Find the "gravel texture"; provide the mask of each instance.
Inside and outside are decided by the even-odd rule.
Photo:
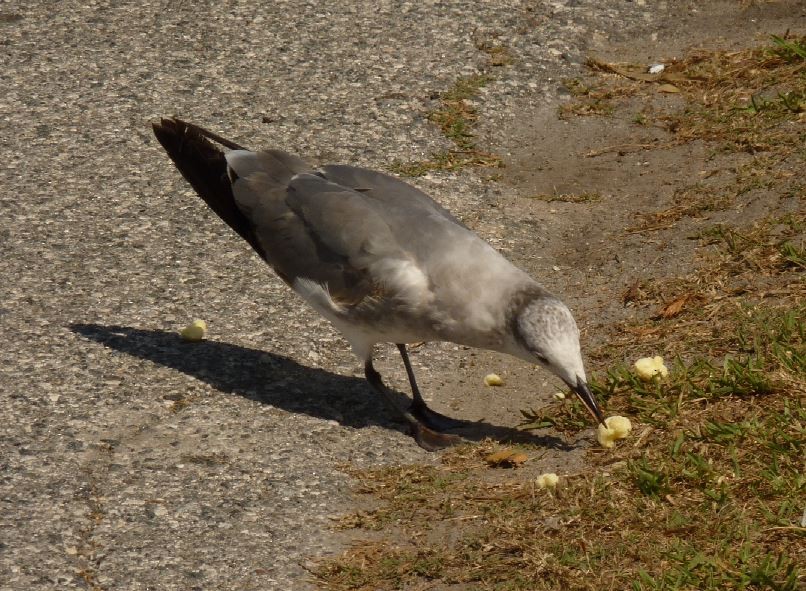
[[[478,96],[480,143],[494,151],[504,129],[532,104],[558,101],[559,79],[579,68],[589,43],[650,26],[667,4],[613,0],[522,1],[312,2],[54,2],[13,0],[0,3],[2,163],[0,170],[0,326],[5,342],[0,354],[0,589],[307,589],[309,561],[339,550],[347,541],[329,528],[333,518],[355,506],[342,466],[437,461],[414,445],[362,381],[360,368],[337,332],[305,307],[194,195],[153,140],[148,121],[163,115],[179,115],[249,146],[277,146],[319,160],[386,168],[394,161],[416,160],[452,145],[425,117],[443,92],[462,76],[486,70],[496,78]],[[513,425],[520,405],[497,391],[473,407],[463,397],[486,394],[480,380],[496,357],[438,343],[421,348],[412,358],[425,393],[460,417]],[[507,253],[526,241],[539,249],[542,222],[496,220],[488,214],[502,189],[474,171],[432,174],[416,182]],[[379,369],[404,392],[405,375],[392,347],[380,351]],[[181,343],[175,332],[196,317],[211,326],[207,342]],[[494,68],[478,45],[486,41],[509,47],[513,64]],[[526,370],[547,400],[552,393],[547,375]],[[533,260],[532,271],[546,271],[552,262]],[[545,282],[558,288],[563,280],[556,274]],[[520,381],[522,392],[534,392],[534,384]]]

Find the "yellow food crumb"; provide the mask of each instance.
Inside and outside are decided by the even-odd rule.
[[[537,477],[536,482],[536,486],[541,489],[551,488],[555,488],[559,482],[559,478],[557,474],[553,473],[544,473]]]
[[[553,396],[555,399],[560,400],[564,400],[566,397],[564,393],[562,392],[556,392]]]
[[[651,381],[657,378],[665,378],[670,374],[661,356],[656,356],[651,358],[649,357],[638,359],[634,365],[636,373],[641,380],[646,381]]]
[[[613,416],[605,419],[606,427],[600,424],[597,431],[597,438],[600,444],[606,448],[613,448],[615,440],[627,438],[632,428],[631,422],[628,418],[621,416]]]
[[[207,331],[206,321],[197,319],[180,331],[180,335],[183,340],[191,342],[197,342],[203,340]]]
[[[503,379],[498,375],[494,373],[490,373],[484,377],[484,381],[485,385],[490,386],[502,386],[504,383]]]

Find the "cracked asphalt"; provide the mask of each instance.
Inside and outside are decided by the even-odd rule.
[[[311,561],[339,550],[350,541],[330,528],[333,519],[356,506],[343,467],[438,461],[416,447],[363,382],[361,369],[338,333],[308,309],[193,194],[151,136],[150,120],[176,114],[250,147],[281,147],[319,162],[342,162],[384,169],[452,146],[426,116],[457,78],[484,71],[493,77],[477,99],[479,145],[495,152],[502,132],[537,103],[556,103],[560,78],[580,68],[588,45],[650,27],[669,6],[640,0],[303,2],[29,1],[0,2],[0,151],[0,328],[4,339],[0,361],[0,589],[309,589]],[[536,390],[526,378],[514,381],[509,395],[486,393],[479,378],[501,358],[445,344],[429,344],[412,355],[421,385],[436,408],[498,427],[516,424],[521,401]],[[479,171],[436,172],[414,181],[505,252],[540,241],[541,226],[490,216],[503,189]],[[379,350],[378,369],[404,393],[406,376],[393,348]],[[208,321],[209,339],[201,344],[181,343],[175,332],[196,317]],[[487,42],[508,47],[513,63],[495,68],[481,47]],[[548,377],[524,370],[550,398]],[[550,269],[552,260],[532,261],[533,272]]]

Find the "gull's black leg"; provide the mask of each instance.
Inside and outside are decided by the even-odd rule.
[[[411,387],[413,396],[413,401],[411,407],[411,413],[422,423],[433,430],[438,431],[442,431],[460,427],[466,424],[465,422],[448,417],[430,409],[424,400],[419,390],[409,358],[405,344],[396,344],[399,350],[406,370]]]
[[[418,445],[429,452],[457,444],[462,441],[458,436],[441,434],[432,430],[417,418],[413,412],[400,408],[396,402],[394,393],[385,386],[380,375],[374,368],[370,357],[365,363],[364,369],[366,378],[371,387],[382,396],[390,408],[400,415],[410,427],[414,438]]]

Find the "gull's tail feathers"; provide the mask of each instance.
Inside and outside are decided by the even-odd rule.
[[[238,207],[233,195],[232,184],[224,152],[219,146],[234,150],[246,150],[237,144],[202,128],[175,118],[164,118],[152,124],[155,135],[181,173],[207,205],[228,225],[247,241],[258,254],[265,259],[266,255],[256,236],[254,227]]]

